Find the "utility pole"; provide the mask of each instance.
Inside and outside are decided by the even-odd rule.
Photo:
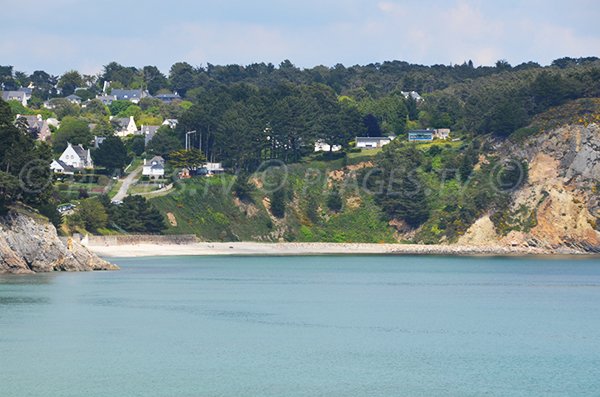
[[[194,130],[186,132],[186,151],[190,150],[190,141],[189,137],[191,134],[195,134],[196,132],[197,131]]]

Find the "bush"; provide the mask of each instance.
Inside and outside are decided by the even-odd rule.
[[[286,200],[286,189],[282,187],[282,188],[278,189],[272,194],[271,199],[271,211],[274,216],[278,218],[282,218],[285,216]]]
[[[341,210],[343,205],[343,201],[341,195],[339,191],[336,186],[330,193],[327,199],[327,204],[328,208],[332,211],[337,212]]]

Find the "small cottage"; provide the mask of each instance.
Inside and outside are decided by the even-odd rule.
[[[391,142],[395,137],[356,137],[356,148],[367,149],[371,149],[380,148]]]
[[[147,176],[151,178],[160,178],[164,177],[165,171],[164,165],[166,161],[160,156],[154,156],[151,160],[147,161],[145,158],[143,163],[142,174],[143,176]]]

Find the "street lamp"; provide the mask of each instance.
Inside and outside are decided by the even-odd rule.
[[[189,136],[190,134],[194,134],[197,132],[194,130],[192,131],[190,131],[186,132],[186,151],[189,150],[190,145],[189,140]]]

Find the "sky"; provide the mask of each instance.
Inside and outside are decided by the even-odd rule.
[[[12,65],[17,70],[29,73],[39,69],[58,75],[74,69],[86,74],[96,74],[112,60],[127,66],[155,65],[166,74],[173,63],[184,61],[196,66],[211,64],[247,64],[258,62],[278,64],[286,59],[300,67],[366,64],[394,60],[423,64],[460,64],[471,59],[475,65],[491,65],[501,58],[514,65],[531,60],[546,65],[561,57],[600,56],[600,0],[555,0],[315,0],[143,0],[0,0],[4,14],[0,26],[0,65]]]

